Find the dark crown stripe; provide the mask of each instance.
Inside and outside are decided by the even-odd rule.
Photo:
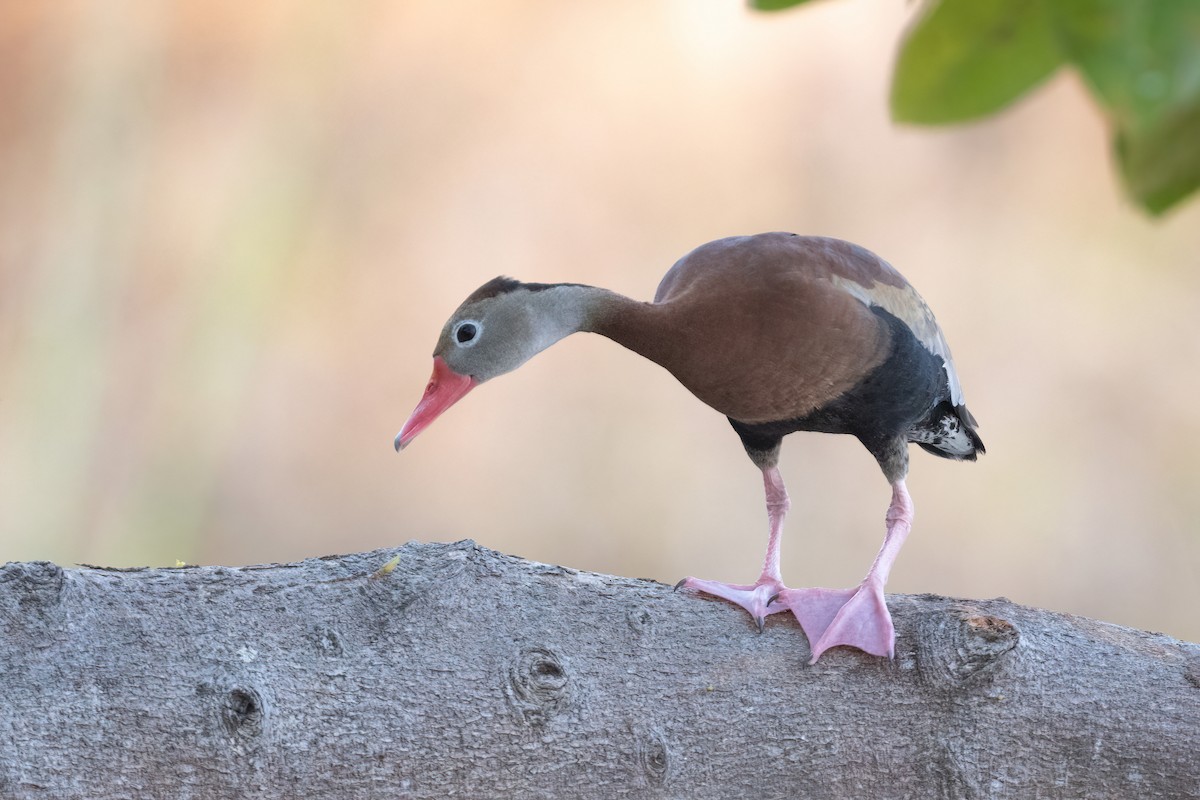
[[[532,292],[538,292],[562,286],[582,286],[582,284],[568,283],[525,283],[507,276],[499,276],[489,281],[479,288],[468,297],[466,302],[475,302],[522,289]]]

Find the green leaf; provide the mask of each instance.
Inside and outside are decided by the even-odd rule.
[[[1053,12],[1063,51],[1083,75],[1114,128],[1114,146],[1126,187],[1135,200],[1152,213],[1161,214],[1200,187],[1200,3],[1195,0],[1054,0]]]
[[[1200,188],[1200,104],[1193,104],[1177,115],[1163,120],[1158,126],[1132,134],[1120,131],[1115,139],[1115,146],[1123,178],[1130,193],[1145,209],[1154,214],[1161,214]]]
[[[892,85],[891,104],[893,117],[899,121],[927,124],[945,124],[973,119],[995,112],[1048,78],[1063,62],[1047,5],[1054,0],[934,0],[906,37],[899,56]]]
[[[812,0],[749,0],[749,6],[753,9],[760,11],[778,11],[793,7],[810,1]]]

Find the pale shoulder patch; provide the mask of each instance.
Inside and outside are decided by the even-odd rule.
[[[953,362],[949,346],[929,306],[911,285],[897,286],[881,283],[875,283],[868,287],[849,279],[833,274],[829,278],[835,286],[867,305],[881,308],[904,322],[928,351],[942,359],[947,376],[952,402],[956,407],[964,405],[963,392]]]

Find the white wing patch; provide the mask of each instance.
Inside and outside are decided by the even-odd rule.
[[[911,329],[918,340],[928,351],[942,359],[948,382],[952,404],[956,406],[965,405],[962,389],[953,362],[948,344],[931,310],[920,295],[909,285],[897,287],[882,283],[877,283],[868,288],[854,281],[834,274],[829,277],[834,285],[868,306],[879,307],[901,320]]]

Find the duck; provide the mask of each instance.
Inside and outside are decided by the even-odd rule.
[[[503,276],[485,282],[461,303],[441,329],[433,354],[433,371],[421,399],[393,441],[398,452],[477,386],[512,371],[558,341],[580,331],[599,334],[663,367],[699,400],[725,416],[763,480],[768,534],[762,573],[752,584],[740,584],[686,577],[674,588],[721,598],[746,610],[761,634],[767,616],[790,610],[809,641],[811,665],[832,647],[850,647],[876,657],[894,658],[895,632],[883,589],[914,520],[914,507],[906,486],[910,443],[933,455],[956,461],[974,461],[985,449],[968,408],[947,340],[928,305],[897,269],[864,247],[836,238],[772,232],[718,239],[691,250],[665,273],[651,302],[635,300],[608,289],[577,283],[530,283]],[[796,431],[851,435],[875,458],[891,489],[883,543],[861,584],[848,589],[790,588],[783,583],[780,567],[781,537],[791,503],[778,465],[783,438]]]

